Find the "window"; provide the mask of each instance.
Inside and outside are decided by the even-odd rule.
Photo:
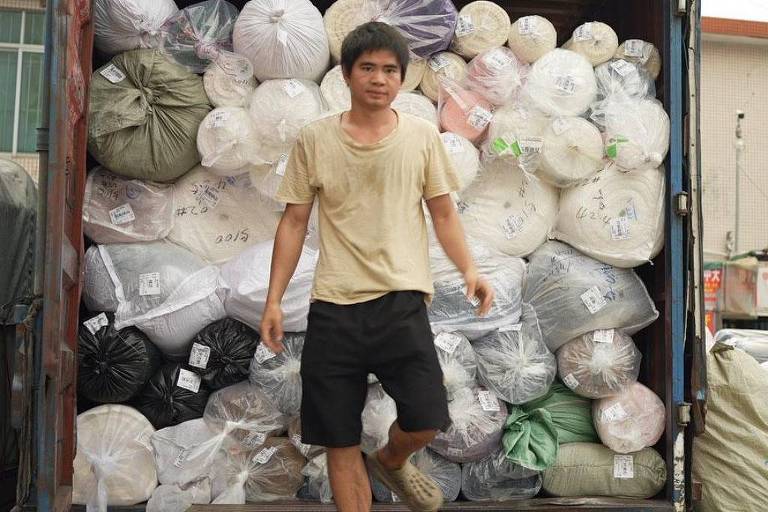
[[[40,12],[0,10],[0,152],[14,153],[34,153],[36,149],[36,129],[39,125],[42,89],[44,52],[43,41],[45,26],[44,13]]]

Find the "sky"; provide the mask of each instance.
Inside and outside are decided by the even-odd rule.
[[[768,22],[768,0],[701,0],[702,14],[704,16],[749,20]]]

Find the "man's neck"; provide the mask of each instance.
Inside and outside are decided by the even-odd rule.
[[[353,103],[351,108],[346,115],[346,121],[350,124],[360,128],[379,127],[392,123],[396,120],[396,115],[390,107],[373,110],[361,108]]]

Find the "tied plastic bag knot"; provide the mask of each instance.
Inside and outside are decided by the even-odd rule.
[[[285,15],[285,10],[283,9],[277,9],[270,15],[269,19],[271,23],[278,23],[282,20],[284,15]]]
[[[224,50],[219,50],[217,57],[213,59],[214,65],[218,66],[225,74],[237,81],[247,81],[253,77],[253,67],[250,61],[246,58],[235,53]]]
[[[195,55],[199,58],[203,60],[214,60],[218,58],[220,51],[214,42],[212,43],[208,41],[199,41],[194,44],[194,49]]]

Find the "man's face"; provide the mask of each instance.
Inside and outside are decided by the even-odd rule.
[[[388,108],[398,93],[402,83],[400,66],[394,53],[388,50],[377,50],[364,53],[356,60],[348,75],[345,70],[345,79],[350,89],[353,104],[361,106],[366,109],[375,110]]]

